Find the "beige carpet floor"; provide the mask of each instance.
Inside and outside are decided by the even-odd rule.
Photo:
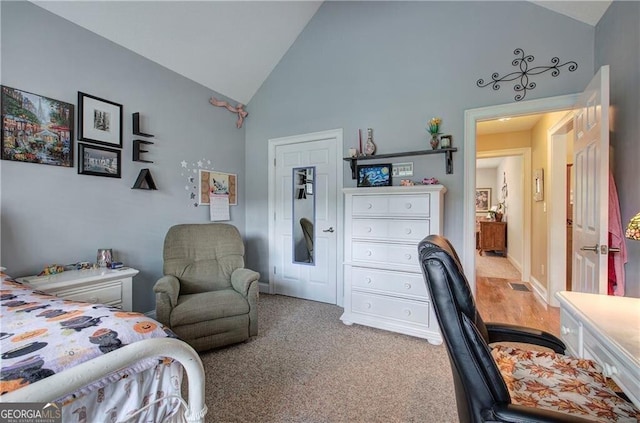
[[[346,326],[339,319],[343,308],[331,305],[287,297],[261,294],[259,304],[259,335],[247,342],[201,354],[206,374],[206,401],[208,408],[207,422],[328,422],[381,423],[404,422],[457,422],[457,417],[452,377],[445,346],[432,346],[425,340],[357,325]]]

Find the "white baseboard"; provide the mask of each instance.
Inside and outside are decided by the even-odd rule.
[[[522,267],[520,263],[514,259],[511,255],[507,254],[507,258],[508,260],[516,269],[521,275],[522,278]]]
[[[547,290],[536,278],[532,276],[530,283],[534,290],[535,298],[547,309],[548,305],[546,298],[547,298]]]
[[[146,312],[145,311],[144,315],[155,320],[156,318],[156,311],[154,310]]]
[[[259,292],[268,294],[270,293],[269,288],[269,283],[267,282],[259,282]]]

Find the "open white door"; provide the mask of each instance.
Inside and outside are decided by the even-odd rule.
[[[573,260],[572,291],[607,294],[608,227],[609,167],[609,66],[603,66],[594,77],[576,104],[574,120],[574,160],[575,184],[572,256]]]

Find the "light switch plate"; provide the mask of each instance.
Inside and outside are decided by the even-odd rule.
[[[392,164],[392,176],[394,177],[398,177],[413,176],[413,162],[409,162],[405,163],[398,163]]]

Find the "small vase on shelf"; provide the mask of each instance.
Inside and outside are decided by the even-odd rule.
[[[432,149],[437,149],[439,145],[439,141],[438,134],[433,134],[432,133],[430,142]]]
[[[368,156],[374,155],[376,150],[376,146],[373,140],[372,128],[368,128],[367,130],[368,134],[367,135],[367,139],[365,147],[365,155]]]

